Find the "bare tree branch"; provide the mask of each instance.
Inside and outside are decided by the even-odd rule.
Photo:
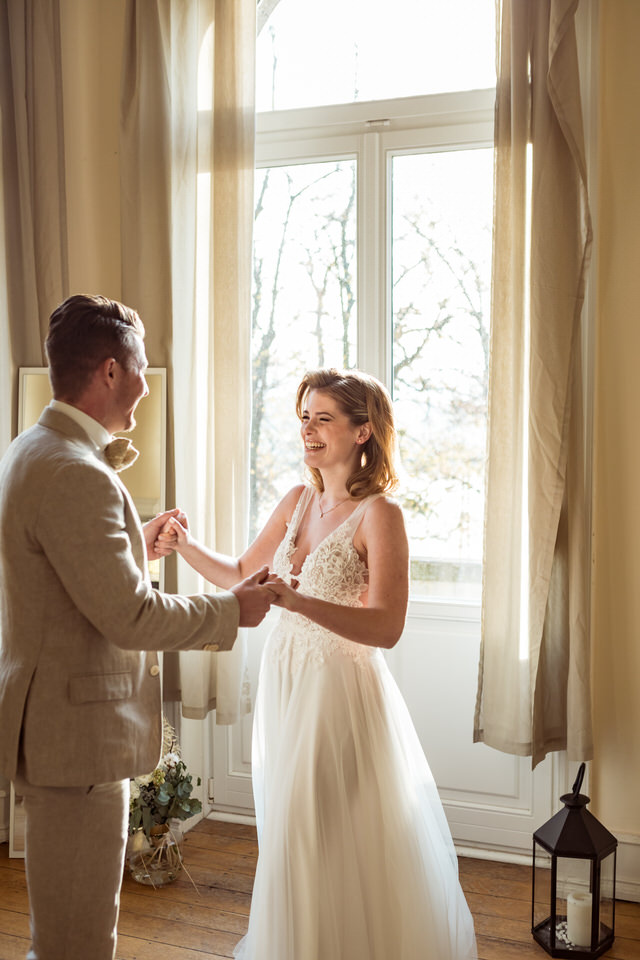
[[[256,36],[259,36],[262,30],[266,24],[269,18],[281,0],[257,0],[256,25]]]

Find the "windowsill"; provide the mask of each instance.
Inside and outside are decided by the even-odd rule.
[[[460,621],[475,623],[479,623],[481,618],[481,601],[460,600],[453,598],[431,598],[414,596],[410,598],[408,616],[414,619]]]

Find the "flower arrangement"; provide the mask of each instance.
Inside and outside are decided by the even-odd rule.
[[[162,757],[158,766],[152,773],[137,777],[130,782],[129,833],[133,835],[141,828],[148,839],[151,835],[153,828],[166,823],[172,819],[185,820],[202,810],[202,805],[199,800],[191,797],[193,787],[192,776],[187,773],[186,766],[181,757],[180,749],[174,729],[163,716],[163,740]],[[198,777],[197,786],[202,782]]]

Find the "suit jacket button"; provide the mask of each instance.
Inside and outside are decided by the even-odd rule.
[[[211,644],[205,644],[203,648],[206,651],[214,652],[219,650],[219,644],[213,643]]]
[[[159,675],[160,671],[160,667],[156,664],[157,665],[152,665],[149,670],[150,675],[155,677]]]

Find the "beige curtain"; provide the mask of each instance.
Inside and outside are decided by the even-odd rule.
[[[1,452],[17,430],[17,379],[19,366],[44,364],[43,347],[50,313],[68,293],[64,151],[62,108],[60,13],[58,0],[6,0],[0,6],[0,141],[3,185],[0,206],[2,221],[0,293],[0,369],[3,393]]]
[[[250,311],[254,157],[255,0],[127,0],[121,118],[123,299],[138,308],[147,326],[148,354],[152,363],[168,367],[170,391],[168,499],[187,511],[193,533],[217,550],[237,555],[245,545],[248,498],[248,445],[250,430]],[[215,707],[217,723],[233,723],[250,708],[245,680],[246,638],[241,635],[230,653],[180,654],[178,683],[184,717],[201,718]],[[178,564],[177,587],[183,593],[212,589],[182,563]]]
[[[22,366],[40,366],[44,363],[43,346],[50,312],[68,293],[64,173],[64,146],[62,125],[60,15],[58,0],[6,0],[0,6],[0,159],[2,174],[0,185],[0,457],[17,432],[18,369]],[[0,834],[8,828],[8,801],[0,803]],[[8,782],[0,776],[0,789],[8,790]]]
[[[507,753],[531,756],[534,767],[550,751],[566,749],[570,759],[581,760],[591,757],[590,674],[588,591],[589,555],[585,520],[581,312],[591,240],[574,18],[578,0],[501,0],[497,98],[491,377],[482,638],[474,738]]]

